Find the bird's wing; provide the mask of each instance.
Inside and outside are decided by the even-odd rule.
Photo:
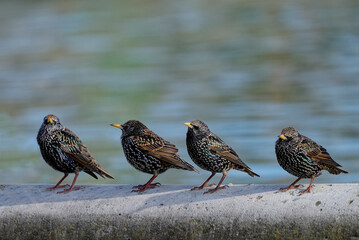
[[[59,146],[60,149],[65,153],[69,155],[77,162],[81,165],[85,167],[86,167],[90,164],[93,164],[95,161],[87,149],[87,148],[82,142],[72,131],[68,129],[63,129],[65,130],[58,131],[56,135]]]
[[[341,166],[332,159],[330,155],[325,148],[319,145],[308,137],[302,136],[302,139],[299,145],[304,151],[308,157],[312,158],[313,160],[318,162],[319,164],[327,166],[336,168]]]
[[[226,159],[235,164],[236,164],[236,169],[239,170],[243,171],[247,173],[251,176],[253,177],[255,176],[260,177],[260,176],[252,171],[239,157],[235,151],[222,140],[217,136],[215,134],[211,133],[208,137],[208,146],[211,152],[216,154]]]
[[[175,145],[163,139],[154,133],[152,132],[148,132],[144,135],[140,136],[131,136],[132,139],[136,142],[139,149],[163,161],[176,166],[190,170],[189,167],[184,164],[177,158],[179,158],[178,154],[177,156],[178,150]]]
[[[245,165],[241,160],[235,151],[222,140],[217,136],[215,134],[211,133],[208,137],[208,146],[212,152],[217,154],[222,157],[236,164],[243,165]]]
[[[97,172],[100,176],[104,177],[104,175],[109,178],[114,178],[99,166],[96,161],[91,155],[87,148],[77,136],[73,132],[68,129],[64,129],[56,133],[56,143],[60,149],[62,151],[70,157],[81,166],[85,168],[84,171],[94,177],[94,175],[89,172]]]

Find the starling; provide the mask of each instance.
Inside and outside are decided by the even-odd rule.
[[[76,173],[72,183],[72,184],[69,188],[57,193],[67,193],[74,189],[74,190],[81,189],[78,187],[74,187],[75,183],[80,171],[83,171],[97,179],[96,173],[102,177],[113,178],[110,174],[103,170],[97,163],[80,139],[71,131],[63,126],[55,115],[48,114],[44,119],[37,136],[37,141],[39,145],[42,156],[49,165],[56,170],[64,173],[64,177],[53,187],[46,190],[54,190],[61,187],[65,187],[61,183],[68,175],[70,173]]]
[[[184,123],[188,128],[186,140],[187,150],[192,160],[200,167],[205,170],[212,172],[211,176],[200,186],[192,189],[192,190],[201,189],[205,187],[210,187],[207,184],[212,177],[217,173],[222,173],[223,175],[216,188],[210,190],[204,193],[213,193],[219,189],[223,189],[224,187],[219,187],[225,178],[229,170],[234,169],[248,173],[252,177],[256,176],[259,177],[259,175],[253,172],[239,157],[235,151],[216,135],[210,131],[207,125],[203,122],[199,120],[196,120],[189,123]]]
[[[117,124],[112,124],[110,125],[122,129],[122,137],[121,135],[123,149],[126,157],[129,163],[138,170],[149,174],[153,174],[152,178],[144,185],[135,186],[133,192],[142,192],[148,189],[152,189],[160,183],[151,184],[154,179],[161,173],[165,172],[167,169],[172,168],[182,169],[192,171],[199,173],[193,166],[186,162],[177,154],[178,150],[175,145],[163,139],[149,129],[139,121],[135,120],[130,120],[121,125]]]
[[[293,127],[285,127],[282,131],[276,143],[275,149],[278,162],[283,169],[294,176],[299,177],[289,187],[280,189],[279,192],[286,191],[293,188],[297,188],[301,185],[294,185],[302,178],[312,178],[308,188],[300,192],[300,195],[310,191],[314,178],[320,175],[322,170],[326,170],[332,174],[349,173],[346,171],[341,169],[339,164],[334,161],[329,154],[326,149],[309,138],[302,135]]]

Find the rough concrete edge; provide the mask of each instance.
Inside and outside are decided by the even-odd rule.
[[[41,216],[37,215],[29,216],[19,214],[15,216],[0,219],[1,227],[1,239],[72,239],[76,238],[85,239],[168,239],[170,235],[172,239],[351,239],[359,238],[359,221],[354,222],[350,219],[338,221],[334,218],[319,221],[315,219],[296,219],[286,220],[279,222],[269,222],[265,219],[257,219],[253,221],[244,222],[237,219],[233,219],[223,222],[214,217],[210,218],[187,218],[182,219],[174,218],[143,217],[121,216],[117,217],[101,216],[97,215],[92,219],[60,218],[53,216]]]

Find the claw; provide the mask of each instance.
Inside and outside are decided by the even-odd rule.
[[[296,180],[290,185],[286,188],[281,188],[276,192],[283,192],[287,191],[291,189],[300,187],[302,185],[294,185],[302,178],[300,177]]]
[[[224,189],[227,187],[225,186],[220,186],[222,187],[217,187],[213,189],[207,190],[209,191],[204,192],[204,194],[211,193],[213,193],[217,191],[217,190]]]
[[[79,190],[83,188],[84,187],[78,186],[74,187],[72,187],[71,189],[71,187],[62,191],[56,193],[60,194],[64,193],[68,193],[73,190]]]
[[[298,188],[304,186],[300,184],[298,185],[290,185],[289,187],[285,188],[281,188],[276,192],[284,192],[289,190],[292,189]]]
[[[131,191],[133,192],[143,192],[148,189],[154,189],[156,187],[162,185],[159,183],[154,183],[156,184],[140,185],[132,187],[134,188],[138,188],[133,190]]]
[[[147,189],[154,189],[154,188],[159,186],[162,184],[158,183],[154,183],[156,184],[140,185],[135,186],[132,188],[138,188],[133,190],[131,191],[133,192],[142,192],[146,190]]]
[[[213,184],[208,185],[207,184],[197,187],[192,188],[191,191],[195,190],[199,190],[204,188],[207,187],[213,187],[217,185]]]

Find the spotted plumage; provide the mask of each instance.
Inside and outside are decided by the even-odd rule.
[[[311,178],[311,182],[308,188],[301,192],[301,194],[311,191],[310,190],[315,177],[321,175],[322,170],[326,170],[332,174],[348,173],[348,172],[340,168],[341,166],[333,160],[325,148],[319,145],[309,138],[302,135],[293,127],[287,127],[282,130],[281,134],[276,142],[275,150],[278,162],[282,168],[294,176],[299,178],[288,187],[280,189],[279,191],[286,191],[290,189],[299,187],[299,185],[294,185],[302,178]]]
[[[84,171],[93,177],[97,179],[96,173],[102,177],[113,178],[113,177],[99,166],[96,161],[91,155],[87,148],[77,136],[71,131],[63,126],[55,115],[48,114],[44,119],[37,136],[37,141],[39,145],[42,156],[44,159],[52,168],[65,174],[63,178],[52,188],[47,189],[50,190],[54,190],[60,187],[61,182],[67,177],[69,173],[75,173],[75,177],[70,188],[58,193],[65,193],[77,188],[74,185],[80,171]]]
[[[188,153],[193,161],[202,169],[212,172],[212,175],[199,187],[194,188],[193,190],[197,189],[201,189],[207,186],[208,181],[217,173],[223,173],[222,178],[216,188],[215,188],[204,193],[214,192],[219,189],[221,184],[226,176],[229,170],[234,169],[245,172],[253,177],[255,176],[259,177],[259,175],[253,172],[239,157],[235,151],[216,135],[210,131],[207,125],[203,122],[199,120],[196,120],[185,124],[188,128],[186,140]]]
[[[137,190],[132,191],[141,192],[155,187],[158,184],[151,184],[152,181],[160,174],[171,168],[181,169],[198,172],[193,166],[186,162],[177,154],[178,150],[175,145],[163,139],[149,129],[139,121],[135,120],[131,120],[121,125],[117,124],[110,124],[113,126],[122,129],[122,137],[121,135],[123,149],[126,157],[129,163],[138,170],[153,175],[153,176],[146,184],[142,185],[136,186]]]

